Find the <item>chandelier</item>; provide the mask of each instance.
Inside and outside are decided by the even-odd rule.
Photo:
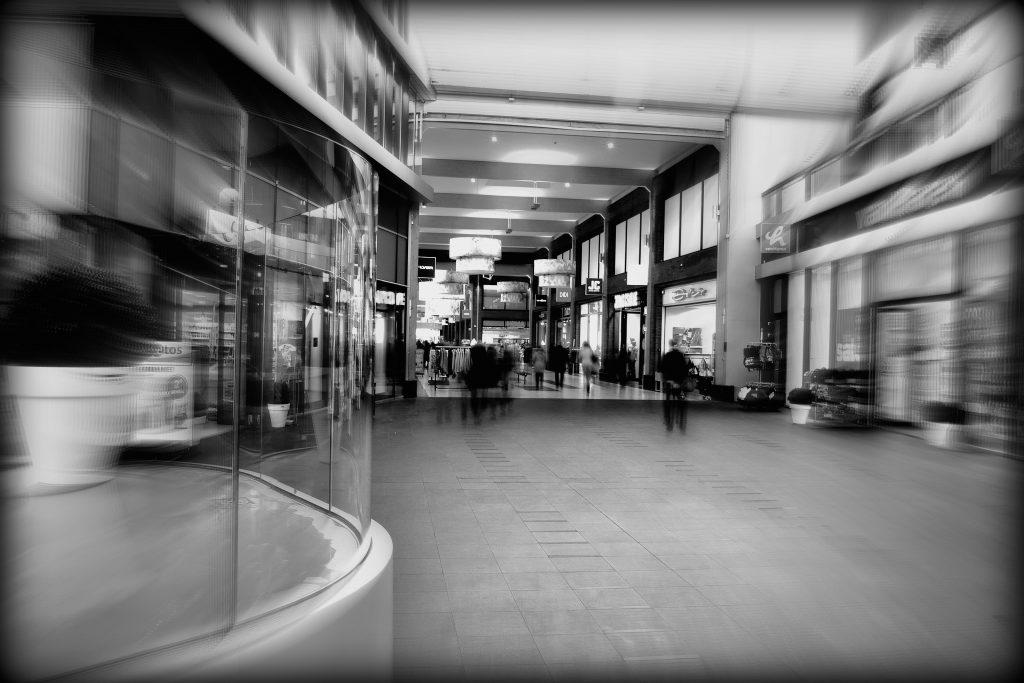
[[[451,271],[443,269],[437,269],[435,272],[435,276],[434,281],[443,284],[469,284],[469,274],[463,272]]]
[[[501,259],[501,241],[494,238],[472,237],[451,238],[449,248],[449,257],[456,261],[456,270],[461,273],[472,274],[494,274],[494,261]]]
[[[549,288],[568,289],[572,287],[573,277],[575,270],[575,261],[558,259],[539,259],[534,261],[534,271],[538,279],[538,288]]]
[[[457,300],[445,299],[430,299],[425,302],[425,312],[428,317],[461,317],[461,310],[462,302]]]
[[[518,281],[503,281],[497,283],[497,289],[502,303],[525,303],[527,293],[529,288],[527,283]]]
[[[438,299],[446,299],[461,300],[464,296],[464,285],[452,283],[445,283],[434,281],[425,281],[419,284],[419,298],[424,301]]]

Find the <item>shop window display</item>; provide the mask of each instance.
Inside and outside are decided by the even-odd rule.
[[[369,524],[374,217],[371,166],[333,141],[225,105],[177,104],[178,94],[153,88],[149,95],[114,74],[81,83],[81,91],[103,87],[87,126],[61,129],[79,137],[67,148],[91,153],[67,156],[60,174],[79,199],[74,207],[38,193],[32,201],[53,229],[13,245],[4,284],[12,287],[59,256],[129,277],[157,312],[162,328],[149,356],[134,368],[144,386],[131,417],[134,426],[110,483],[46,496],[20,495],[9,510],[18,533],[9,539],[12,580],[4,587],[12,625],[5,653],[17,655],[11,664],[27,679],[57,676],[224,632],[237,624],[318,593],[348,574],[365,557]],[[275,428],[267,405],[283,394],[290,400],[283,425]],[[148,41],[138,33],[125,37],[123,63]],[[7,472],[11,486],[35,486],[18,465]],[[18,157],[30,178],[39,172],[38,160]],[[74,544],[74,562],[52,562],[46,557],[66,557]],[[248,158],[237,154],[244,129]]]

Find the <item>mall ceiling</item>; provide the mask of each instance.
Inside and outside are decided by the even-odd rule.
[[[504,252],[533,252],[595,213],[704,144],[724,137],[726,116],[736,111],[846,117],[856,114],[859,96],[890,63],[901,26],[923,22],[925,3],[714,3],[521,1],[473,2],[409,0],[409,31],[411,47],[423,56],[436,99],[426,102],[421,141],[422,176],[435,189],[434,201],[423,207],[418,222],[421,250],[445,251],[452,236],[481,235],[500,237]],[[932,22],[956,21],[956,5],[926,11]]]

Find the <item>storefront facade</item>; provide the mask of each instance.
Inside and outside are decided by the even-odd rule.
[[[620,381],[634,381],[639,378],[638,368],[642,369],[646,354],[647,341],[645,332],[647,325],[647,292],[645,287],[641,289],[631,289],[612,295],[607,332],[608,349],[612,352],[608,355],[608,364],[607,372],[609,378],[613,377]],[[631,361],[630,354],[636,356]]]
[[[668,350],[671,341],[675,341],[678,348],[686,354],[695,367],[698,375],[714,385],[714,352],[716,339],[717,319],[716,281],[711,280],[670,286],[660,289],[662,317],[661,325],[662,333],[660,347]]]
[[[912,102],[894,98],[903,85],[921,77],[916,65],[909,65],[870,89],[859,142],[765,192],[759,235],[763,263],[754,270],[767,302],[785,280],[787,387],[807,385],[812,370],[840,376],[867,399],[870,422],[924,425],[942,413],[955,420],[956,444],[1020,456],[1021,421],[1014,396],[1022,378],[1022,364],[1013,342],[1021,331],[1022,196],[1019,131],[1021,103],[1005,96],[1009,83],[1003,65],[980,71],[951,90],[934,90],[929,101]],[[943,47],[960,59],[984,59],[986,35],[1000,25],[1006,5],[965,27],[962,38]],[[887,109],[888,118],[870,117],[873,110]]]
[[[383,78],[373,100],[343,101],[322,82],[283,88],[274,55],[262,54],[253,34],[274,35],[282,59],[294,53],[289,42],[302,31],[273,7],[204,3],[195,16],[147,18],[115,16],[6,18],[5,29],[30,49],[12,87],[23,95],[5,103],[5,146],[28,180],[5,187],[5,202],[32,210],[11,213],[5,221],[4,291],[15,292],[56,266],[71,264],[126,280],[152,312],[160,332],[150,356],[132,367],[141,387],[113,485],[19,499],[22,528],[33,548],[59,554],[68,540],[43,523],[58,506],[76,520],[74,543],[87,550],[76,562],[33,567],[31,551],[22,552],[6,597],[17,605],[3,644],[17,678],[42,679],[108,666],[112,677],[159,677],[163,667],[187,661],[200,674],[210,658],[238,661],[237,675],[256,676],[284,663],[295,674],[358,661],[390,672],[391,538],[370,518],[370,469],[375,357],[375,333],[401,339],[402,249],[379,249],[378,192],[382,176],[419,202],[425,185],[403,187],[401,164],[379,161],[408,149],[398,121],[380,113],[409,101]],[[303,620],[279,616],[301,604],[317,610],[332,638],[306,632],[304,663],[282,645]],[[350,6],[319,9],[364,49],[374,25]],[[371,129],[330,125],[286,91],[352,116]],[[330,44],[308,51],[313,60],[329,57],[314,73],[334,78],[347,62]],[[24,597],[46,595],[57,585],[76,586],[57,609]],[[387,617],[375,626],[345,620],[357,605]],[[311,562],[299,568],[260,554],[268,546]],[[394,282],[378,291],[379,254],[394,268]],[[343,132],[369,136],[373,153],[355,147]],[[348,62],[349,77],[365,84],[366,53],[359,54],[362,75]],[[62,76],[43,88],[34,78],[50,70]],[[257,640],[259,656],[238,656]]]

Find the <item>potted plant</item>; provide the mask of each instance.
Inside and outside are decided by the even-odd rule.
[[[792,420],[794,424],[806,424],[813,400],[814,396],[812,390],[805,388],[795,388],[789,392],[787,399],[790,405]]]
[[[28,455],[37,481],[44,484],[76,487],[98,484],[112,478],[112,467],[132,432],[135,387],[130,366],[148,357],[159,332],[156,315],[139,291],[128,280],[105,270],[68,262],[49,265],[25,279],[15,293],[8,313],[3,357],[10,393],[15,398]]]
[[[271,426],[274,428],[280,428],[285,426],[287,416],[290,405],[290,387],[288,383],[284,381],[275,381],[273,385],[273,391],[272,400],[268,405],[268,410],[270,414]]]
[[[961,405],[953,402],[932,401],[922,404],[922,415],[925,440],[932,445],[945,448],[954,448],[958,446],[962,430],[966,420],[966,413]]]

